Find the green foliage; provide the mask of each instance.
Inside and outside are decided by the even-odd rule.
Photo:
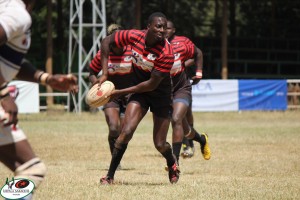
[[[228,10],[233,2],[235,6],[235,11],[228,14],[234,14],[234,20],[229,17],[228,24],[229,27],[234,27],[235,33],[229,31],[229,36],[233,35],[238,37],[255,38],[297,38],[300,34],[300,28],[299,24],[300,18],[300,1],[290,0],[264,0],[260,1],[246,0],[228,0]],[[223,0],[151,0],[153,1],[140,0],[141,4],[141,13],[140,20],[142,29],[147,27],[147,18],[151,13],[159,11],[164,13],[167,17],[173,21],[176,27],[176,31],[178,35],[184,35],[192,39],[208,36],[211,37],[219,37],[221,32],[222,10]],[[69,12],[70,0],[57,0],[53,2],[52,26],[53,30],[54,54],[54,72],[66,72],[68,50],[69,20]],[[28,56],[31,61],[39,67],[43,69],[46,51],[47,24],[46,21],[47,9],[45,1],[37,1],[35,9],[32,16],[33,20],[32,35],[32,46]],[[136,28],[136,1],[130,0],[110,0],[106,2],[107,24],[114,23],[118,23],[127,29]],[[90,11],[91,7],[90,1],[85,1],[84,14],[84,21],[90,19],[92,14]],[[87,35],[91,32],[88,31],[83,33]]]

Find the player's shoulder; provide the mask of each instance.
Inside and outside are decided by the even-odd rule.
[[[146,30],[131,29],[127,30],[123,30],[123,31],[127,31],[131,34],[139,36],[145,35],[146,34]]]
[[[191,45],[192,44],[194,43],[189,39],[189,38],[185,36],[181,36],[175,35],[173,40],[172,41],[173,44],[183,43]]]
[[[173,54],[173,48],[170,42],[166,39],[164,41],[164,45],[163,52],[166,54]]]

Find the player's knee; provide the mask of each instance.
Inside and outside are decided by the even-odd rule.
[[[170,144],[166,142],[162,143],[160,142],[156,142],[155,144],[155,148],[161,153],[163,153],[167,150],[171,148],[171,145]]]
[[[109,128],[109,135],[113,137],[117,137],[119,134],[119,127],[116,125],[110,125]]]
[[[178,114],[174,114],[173,116],[172,114],[172,123],[175,125],[182,125],[182,122],[183,118],[179,115]]]
[[[122,129],[122,133],[120,134],[122,134],[124,139],[125,139],[126,142],[130,141],[133,135],[134,131],[135,130],[129,127],[125,127]]]
[[[46,167],[44,163],[38,158],[34,158],[23,164],[16,169],[14,173],[15,173],[15,178],[25,178],[30,180],[34,182],[35,186],[36,189],[41,183],[43,181],[46,174]]]

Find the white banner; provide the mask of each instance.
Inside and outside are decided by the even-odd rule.
[[[39,86],[37,83],[33,83],[24,81],[11,81],[9,84],[10,93],[15,99],[16,103],[18,107],[18,112],[21,113],[38,113],[40,104],[39,103]]]
[[[197,85],[193,85],[192,90],[192,99],[193,97],[192,110],[195,111],[238,111],[239,106],[238,105],[238,80],[201,80]]]

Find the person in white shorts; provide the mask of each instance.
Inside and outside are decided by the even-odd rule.
[[[46,173],[46,166],[34,153],[23,131],[18,126],[18,109],[7,87],[8,82],[15,78],[22,80],[40,83],[44,85],[48,85],[54,89],[65,92],[67,91],[78,92],[77,78],[70,74],[66,75],[60,74],[52,75],[37,69],[28,61],[24,57],[30,46],[30,34],[31,18],[30,13],[35,0],[0,0],[0,161],[11,170],[14,172],[14,179],[21,178],[25,178],[34,182],[36,189],[43,180]],[[26,197],[25,199],[32,199],[32,194]]]

